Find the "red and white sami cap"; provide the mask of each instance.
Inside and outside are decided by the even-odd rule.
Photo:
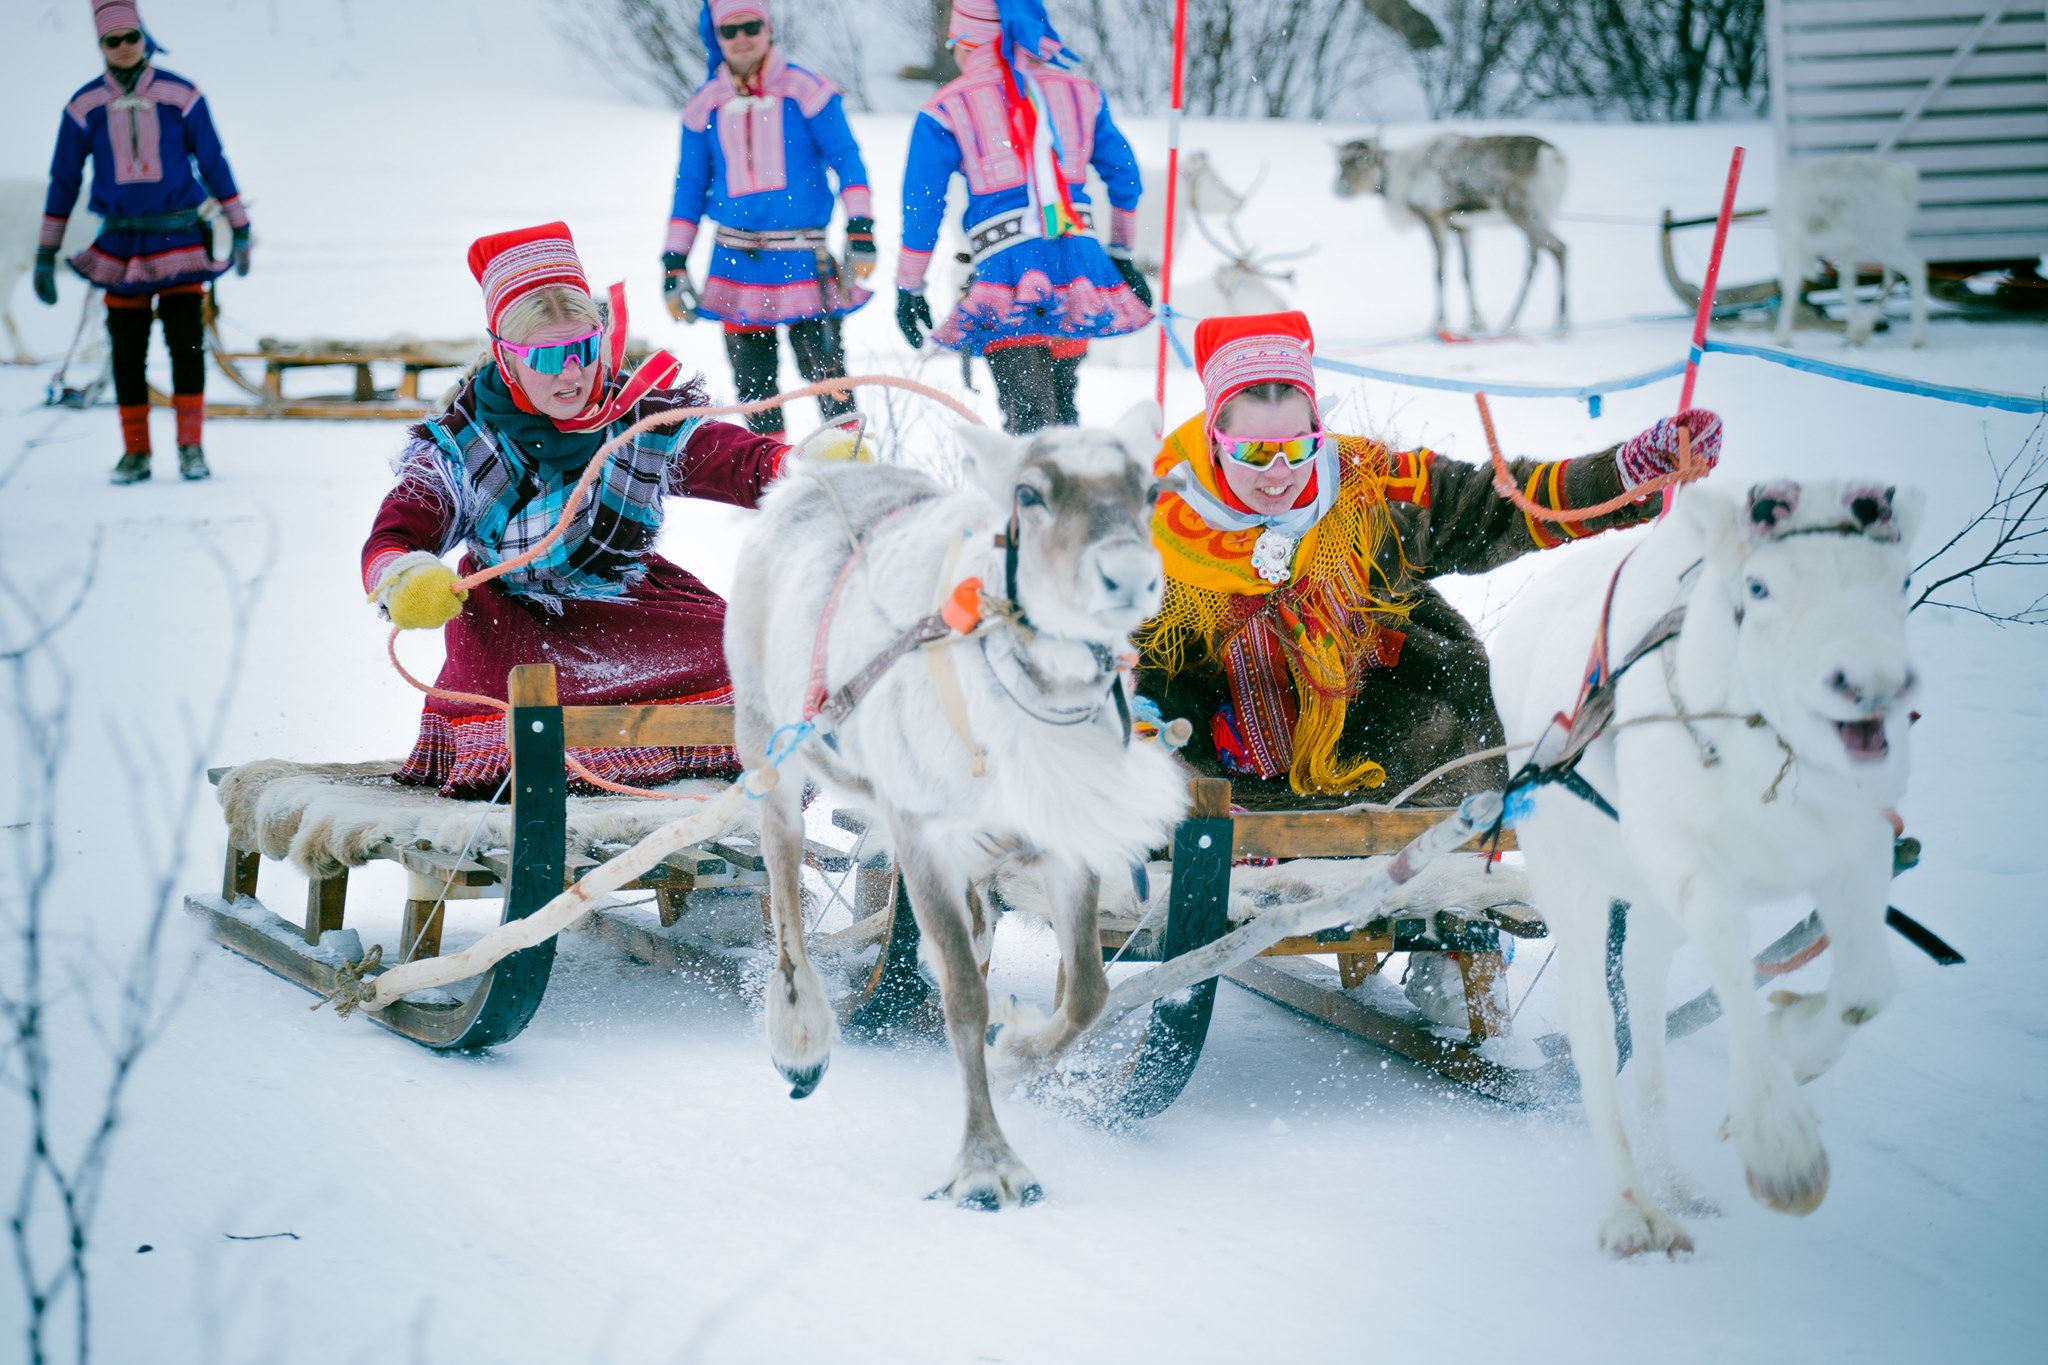
[[[589,295],[589,286],[566,223],[556,222],[477,238],[468,251],[468,264],[483,290],[489,330],[497,336],[500,320],[506,309],[523,297],[547,286],[569,286]]]
[[[93,0],[93,16],[96,29],[96,36],[101,37],[113,32],[140,31],[142,26],[137,5],[128,0]]]
[[[1001,19],[997,0],[953,0],[948,29],[949,43],[984,46],[993,45],[1001,34]]]
[[[1198,324],[1193,338],[1196,366],[1204,385],[1206,407],[1212,418],[1234,395],[1258,383],[1279,382],[1298,388],[1314,400],[1313,337],[1308,318],[1299,310],[1281,313],[1209,318]]]
[[[757,18],[766,23],[773,23],[765,0],[709,0],[709,6],[714,24],[727,24],[747,17]]]

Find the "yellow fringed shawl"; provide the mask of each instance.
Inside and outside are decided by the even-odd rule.
[[[1365,437],[1339,436],[1340,489],[1334,507],[1298,541],[1288,582],[1275,586],[1254,571],[1250,557],[1261,530],[1216,532],[1176,493],[1162,492],[1153,519],[1154,539],[1164,562],[1167,586],[1162,609],[1135,637],[1147,665],[1175,674],[1194,663],[1224,663],[1227,651],[1236,667],[1225,669],[1241,716],[1260,699],[1239,694],[1246,685],[1293,703],[1291,754],[1280,755],[1293,790],[1302,794],[1340,793],[1383,783],[1384,768],[1367,757],[1344,759],[1336,753],[1349,700],[1366,668],[1394,661],[1401,634],[1383,623],[1404,618],[1410,604],[1402,590],[1410,571],[1392,522],[1389,502],[1428,503],[1430,451],[1392,452]],[[1154,464],[1160,478],[1185,462],[1205,489],[1217,494],[1219,479],[1199,413],[1168,436]],[[1240,639],[1247,631],[1262,632],[1265,639]]]

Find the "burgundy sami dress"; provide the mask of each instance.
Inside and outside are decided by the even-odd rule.
[[[732,695],[721,643],[726,602],[690,573],[647,549],[638,555],[623,595],[607,597],[535,597],[495,579],[470,591],[464,611],[445,626],[446,662],[436,681],[441,689],[502,698],[514,664],[554,663],[562,704],[728,704]],[[437,555],[469,542],[459,570],[466,575],[479,567],[473,514],[460,505],[469,500],[450,452],[421,426],[400,462],[400,480],[383,501],[361,555],[365,588],[372,590],[387,560],[420,549]],[[510,771],[502,712],[430,697],[425,706],[417,742],[397,778],[435,787],[445,796],[490,798]],[[677,443],[665,466],[662,493],[754,507],[787,453],[785,443],[725,422],[704,421]],[[616,783],[649,787],[689,776],[726,776],[738,771],[734,751],[723,747],[630,747],[571,750],[591,772]],[[591,790],[571,773],[572,789]]]

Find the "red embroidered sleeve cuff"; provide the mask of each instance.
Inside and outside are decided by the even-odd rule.
[[[933,253],[929,251],[916,251],[905,248],[900,252],[896,282],[896,288],[917,292],[924,289],[930,261]]]
[[[848,185],[842,187],[840,196],[848,217],[873,217],[870,189],[865,185]]]
[[[671,218],[663,251],[680,255],[687,255],[694,243],[698,230],[698,222]]]
[[[46,215],[42,218],[38,239],[38,249],[55,248],[60,246],[69,219]]]
[[[220,207],[231,229],[238,230],[248,229],[250,222],[249,216],[238,195],[222,201]]]
[[[381,580],[385,569],[395,560],[408,552],[397,548],[391,548],[376,553],[372,556],[366,557],[363,567],[363,583],[366,594],[374,596]]]
[[[1137,217],[1136,210],[1112,209],[1110,223],[1110,236],[1109,241],[1111,246],[1128,249],[1135,246]]]

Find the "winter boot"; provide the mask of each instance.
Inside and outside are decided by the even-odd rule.
[[[198,444],[181,444],[178,448],[179,470],[181,477],[188,481],[204,480],[210,477],[211,471],[206,461],[202,446]]]
[[[122,455],[110,475],[110,482],[115,485],[126,485],[148,480],[151,476],[151,453],[145,450],[127,452]]]

